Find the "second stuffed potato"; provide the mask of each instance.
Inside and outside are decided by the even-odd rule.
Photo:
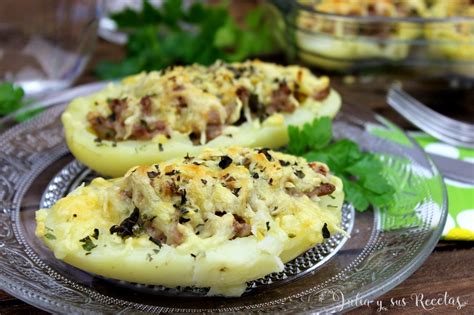
[[[287,128],[288,124],[301,125],[319,116],[335,116],[341,105],[340,95],[330,88],[328,77],[316,77],[306,68],[295,66],[286,67],[258,61],[250,61],[242,63],[227,64],[219,62],[207,67],[197,65],[170,68],[159,72],[144,73],[126,78],[119,84],[112,84],[102,91],[93,95],[76,99],[70,104],[62,116],[67,144],[76,158],[91,168],[104,175],[120,176],[133,166],[141,164],[150,164],[190,154],[197,154],[207,147],[226,147],[232,145],[251,147],[260,146],[274,148],[286,145],[288,141]]]

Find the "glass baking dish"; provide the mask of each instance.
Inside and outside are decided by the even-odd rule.
[[[293,61],[298,60],[310,65],[321,68],[343,72],[391,67],[398,69],[402,66],[416,70],[428,76],[453,75],[474,79],[474,17],[454,16],[445,18],[399,17],[345,15],[328,13],[319,11],[313,6],[305,5],[298,1],[286,0],[271,0],[279,13],[278,23],[279,37],[286,52]]]

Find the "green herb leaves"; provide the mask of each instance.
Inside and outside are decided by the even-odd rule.
[[[24,90],[20,87],[16,87],[11,82],[5,82],[0,84],[0,115],[6,115],[13,112],[19,110],[23,106],[29,104],[23,100],[24,94],[25,96]],[[15,117],[15,121],[20,122],[27,120],[31,118],[44,110],[42,108],[32,109],[33,110],[26,111],[20,114]]]
[[[95,238],[93,239],[98,240],[100,232],[99,229],[95,228],[92,235],[89,235],[79,240],[80,243],[84,243],[82,244],[82,248],[88,253],[85,254],[90,254],[90,251],[98,246],[93,242],[92,238]]]
[[[96,72],[101,78],[108,79],[120,77],[144,71],[158,70],[174,64],[188,64],[197,63],[208,65],[219,59],[230,62],[242,60],[250,56],[271,52],[274,47],[274,41],[271,28],[265,19],[263,9],[259,6],[246,16],[244,26],[240,27],[229,13],[227,8],[223,6],[207,6],[197,1],[187,10],[183,9],[181,0],[165,0],[162,7],[158,9],[154,7],[147,1],[143,0],[143,8],[141,12],[137,12],[127,9],[112,16],[120,28],[128,32],[127,55],[125,59],[119,63],[103,62],[97,66]]]
[[[303,129],[293,126],[289,126],[288,129],[290,140],[287,151],[292,154],[297,155],[303,155],[310,151],[318,150],[328,145],[331,139],[332,135],[331,119],[328,117],[324,117],[315,120],[311,123],[304,124]]]
[[[82,244],[83,242],[82,247],[85,251],[89,252],[96,247],[98,246],[94,244],[90,236],[88,236],[80,240],[80,241]]]
[[[56,238],[54,234],[48,232],[48,234],[47,232],[44,236],[48,239],[51,240],[55,240]]]
[[[0,84],[0,115],[5,115],[17,110],[23,105],[22,98],[23,100],[24,92],[21,87],[15,87],[12,83],[6,82]]]
[[[380,207],[388,204],[392,201],[395,190],[383,175],[383,164],[377,156],[371,153],[361,151],[356,143],[347,139],[331,142],[332,134],[332,123],[330,118],[326,117],[322,117],[304,125],[301,129],[290,125],[288,129],[290,140],[287,149],[288,153],[305,157],[309,161],[320,161],[326,163],[334,174],[338,176],[342,179],[347,200],[352,203],[357,210],[364,211],[368,208],[370,204]]]

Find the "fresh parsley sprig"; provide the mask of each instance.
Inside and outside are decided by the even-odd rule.
[[[126,46],[127,52],[125,59],[117,63],[109,62],[99,63],[96,69],[98,76],[104,79],[111,79],[137,73],[143,71],[159,70],[171,65],[196,63],[208,65],[219,59],[230,62],[243,60],[251,56],[272,52],[275,46],[272,29],[265,17],[263,7],[257,7],[248,13],[245,18],[242,26],[237,23],[224,5],[205,5],[200,2],[195,2],[187,11],[183,7],[182,0],[165,0],[161,8],[155,8],[147,0],[143,0],[143,10],[138,12],[128,9],[111,16],[118,26],[130,35]]]
[[[379,158],[374,154],[362,151],[356,143],[348,139],[344,139],[337,141],[332,141],[332,122],[330,118],[326,117],[316,119],[311,123],[307,123],[301,128],[293,126],[288,126],[289,142],[287,149],[288,153],[305,157],[309,161],[320,161],[326,163],[329,167],[332,173],[338,176],[342,179],[347,200],[352,203],[358,211],[366,211],[371,204],[378,207],[385,206],[392,202],[395,189],[383,175],[383,164]]]
[[[11,82],[5,82],[0,84],[0,115],[6,115],[17,110],[23,106],[23,100],[24,92],[22,88],[14,86]]]
[[[0,83],[0,116],[3,116],[9,114],[18,110],[22,107],[29,104],[31,102],[24,99],[25,94],[23,89],[14,85],[13,83],[8,82]],[[34,109],[29,111],[24,112],[16,116],[15,119],[17,122],[21,122],[27,120],[43,110],[41,109]]]

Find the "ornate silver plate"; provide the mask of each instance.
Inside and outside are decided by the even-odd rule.
[[[395,201],[390,207],[354,214],[349,204],[344,207],[344,227],[352,236],[348,239],[338,235],[287,264],[285,271],[249,283],[247,291],[241,298],[202,297],[202,292],[191,288],[169,289],[157,286],[145,286],[107,280],[73,268],[54,258],[51,252],[34,235],[35,226],[34,213],[41,206],[48,206],[85,180],[94,176],[89,170],[73,159],[66,148],[59,118],[64,106],[60,105],[48,110],[35,119],[11,128],[0,136],[0,288],[46,311],[66,313],[215,312],[330,312],[346,310],[356,306],[355,299],[372,299],[393,287],[408,277],[427,257],[437,242],[446,218],[446,197],[440,174],[415,143],[394,125],[382,118],[347,104],[335,123],[336,136],[353,139],[366,149],[381,155],[389,170],[386,175],[399,186]]]

